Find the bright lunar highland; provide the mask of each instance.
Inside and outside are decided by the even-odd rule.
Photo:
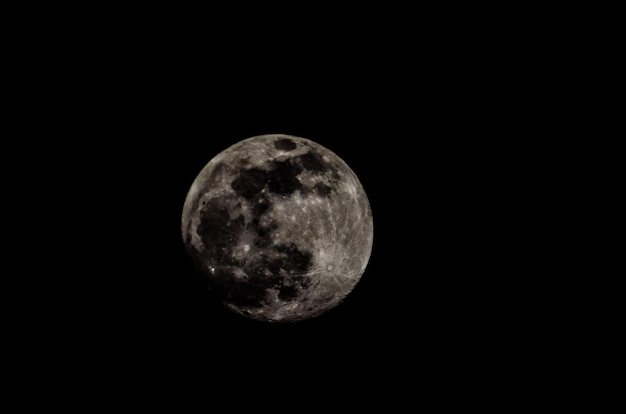
[[[291,322],[313,318],[336,306],[351,292],[362,276],[369,261],[373,242],[373,225],[371,207],[363,187],[352,169],[332,151],[310,140],[294,136],[277,134],[256,136],[238,142],[213,157],[193,181],[184,203],[182,215],[182,235],[185,247],[198,271],[207,278],[208,285],[227,308],[250,319],[272,322]]]

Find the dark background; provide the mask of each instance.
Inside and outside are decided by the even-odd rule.
[[[214,398],[233,390],[247,397],[254,389],[279,399],[294,393],[312,401],[318,394],[352,396],[346,386],[383,401],[406,401],[417,389],[421,395],[472,394],[475,389],[506,391],[508,383],[529,370],[544,345],[537,335],[553,328],[538,315],[544,296],[536,262],[547,251],[528,242],[540,202],[526,196],[542,143],[535,141],[539,112],[533,89],[536,68],[520,57],[525,52],[514,34],[501,38],[501,26],[484,31],[470,24],[456,26],[445,19],[427,26],[408,17],[403,21],[392,20],[380,30],[367,19],[353,19],[355,26],[283,25],[269,29],[259,20],[246,32],[218,29],[211,24],[166,23],[138,18],[116,27],[105,24],[90,29],[91,19],[59,36],[36,38],[36,63],[24,68],[37,99],[23,98],[44,114],[34,122],[45,131],[30,160],[46,159],[48,167],[37,183],[54,184],[33,206],[37,216],[54,228],[38,235],[62,235],[46,242],[64,246],[46,264],[57,263],[61,277],[46,278],[43,286],[60,292],[48,308],[62,312],[37,313],[50,360],[76,369],[76,377],[123,384],[125,389],[169,390],[177,385],[199,385]],[[180,217],[187,190],[202,167],[216,154],[244,138],[267,133],[284,133],[312,139],[341,156],[359,177],[370,200],[374,221],[374,244],[370,262],[358,286],[340,305],[314,320],[291,324],[265,324],[247,320],[221,308],[194,272],[184,250],[180,232]]]
[[[101,314],[115,358],[140,368],[142,378],[148,372],[194,372],[244,384],[251,376],[261,381],[278,381],[286,388],[311,381],[310,376],[323,375],[325,387],[340,388],[346,382],[368,387],[424,371],[436,381],[450,372],[472,378],[478,370],[503,370],[524,339],[518,308],[521,263],[516,259],[508,232],[517,226],[508,212],[515,200],[508,197],[509,178],[500,175],[512,152],[507,142],[492,136],[502,120],[494,120],[497,103],[485,103],[482,91],[465,92],[457,77],[440,72],[440,67],[422,69],[389,60],[390,68],[375,69],[362,62],[328,62],[310,69],[306,61],[282,63],[279,57],[256,58],[231,67],[212,63],[152,76],[141,73],[121,83],[124,90],[112,103],[103,126],[102,141],[107,157],[98,176],[103,188],[96,197],[104,215],[105,248],[96,254],[106,262],[103,280],[114,292]],[[196,276],[184,251],[180,234],[180,217],[186,192],[200,169],[218,152],[244,138],[267,133],[284,133],[310,138],[337,153],[357,173],[370,199],[376,229],[371,259],[362,280],[343,303],[315,320],[287,325],[270,325],[246,320],[220,307]]]

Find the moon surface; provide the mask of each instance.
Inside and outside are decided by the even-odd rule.
[[[274,134],[255,136],[238,142],[216,155],[199,173],[191,185],[184,203],[181,224],[185,247],[197,270],[207,278],[208,286],[228,309],[250,319],[271,322],[293,322],[317,317],[340,303],[355,287],[367,267],[373,245],[373,219],[369,201],[357,176],[345,162],[330,150],[308,139],[288,135]]]

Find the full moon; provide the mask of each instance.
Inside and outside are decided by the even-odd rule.
[[[373,222],[370,204],[363,187],[353,170],[335,153],[311,140],[290,135],[275,134],[256,136],[239,141],[213,157],[199,173],[191,185],[184,203],[181,223],[184,245],[196,269],[206,278],[209,288],[228,309],[247,318],[269,322],[293,322],[314,318],[336,306],[351,292],[365,271],[371,255],[373,240]]]

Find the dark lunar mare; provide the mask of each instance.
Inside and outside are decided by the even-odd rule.
[[[247,169],[244,169],[231,184],[231,188],[235,191],[235,193],[244,198],[250,200],[257,196],[262,189],[266,186],[268,179],[267,172],[258,168],[251,168]]]
[[[202,206],[199,223],[196,230],[208,254],[208,258],[225,265],[234,265],[232,258],[232,248],[233,242],[245,228],[245,219],[243,215],[239,215],[234,219],[230,219],[230,214],[226,205],[217,200],[211,200]]]
[[[274,147],[277,149],[287,151],[291,151],[296,149],[297,148],[297,144],[292,140],[288,138],[283,138],[276,140],[274,143]]]
[[[340,178],[335,168],[327,163],[319,153],[310,151],[304,154],[282,161],[274,161],[270,162],[267,170],[256,167],[244,168],[232,182],[231,187],[236,194],[248,200],[256,198],[264,188],[272,193],[287,196],[291,195],[296,191],[300,191],[305,196],[313,193],[323,196],[330,195],[333,186]],[[318,183],[313,187],[306,187],[299,180],[297,175],[304,171],[308,171],[314,174],[322,174],[329,173],[329,185]]]
[[[281,244],[272,246],[272,232],[277,229],[278,224],[262,219],[272,206],[272,201],[263,190],[282,195],[290,195],[296,190],[304,190],[302,185],[296,177],[304,168],[290,160],[279,162],[273,162],[269,171],[254,167],[242,170],[230,185],[233,191],[251,205],[252,218],[247,221],[242,213],[231,219],[232,212],[226,199],[213,199],[203,204],[200,211],[200,221],[196,229],[205,249],[201,263],[216,263],[208,284],[218,295],[237,307],[262,307],[269,289],[277,289],[280,300],[288,301],[298,297],[300,290],[309,286],[310,280],[304,276],[312,265],[312,256],[310,252],[301,251],[295,244]],[[240,261],[235,258],[234,249],[236,242],[244,231],[254,234],[254,245],[258,250],[272,247],[273,255],[264,255],[253,261]],[[247,277],[242,279],[235,274],[238,268],[243,270]]]

